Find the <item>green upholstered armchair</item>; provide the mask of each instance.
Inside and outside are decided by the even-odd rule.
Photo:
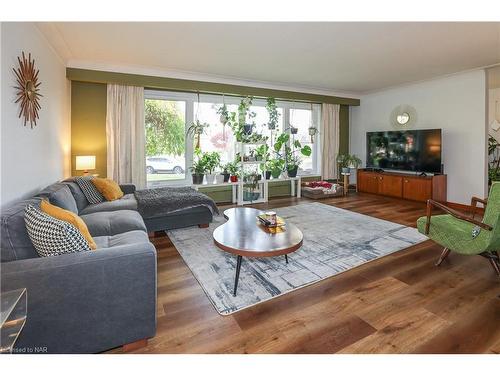
[[[500,225],[499,221],[500,213],[500,182],[494,182],[491,187],[488,199],[484,200],[479,198],[473,197],[471,203],[472,210],[470,216],[465,215],[454,210],[438,202],[431,200],[427,200],[427,215],[418,219],[417,224],[419,232],[424,234],[437,243],[445,247],[435,266],[439,266],[452,250],[453,251],[462,255],[480,255],[488,259],[498,276],[500,277],[500,261],[498,252],[500,249]],[[477,203],[482,203],[485,208],[484,215],[482,221],[476,220],[475,216]],[[446,214],[438,215],[432,215],[433,206],[446,212]]]

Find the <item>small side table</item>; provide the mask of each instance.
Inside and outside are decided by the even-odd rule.
[[[343,177],[344,197],[348,195],[349,185],[349,181],[350,173],[342,173],[341,174]]]
[[[0,315],[0,333],[1,337],[0,344],[0,353],[12,353],[14,345],[25,324],[27,313],[27,292],[25,288],[0,293],[1,308]]]

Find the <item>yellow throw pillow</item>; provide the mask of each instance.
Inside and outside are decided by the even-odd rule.
[[[102,194],[107,201],[111,201],[119,199],[123,197],[124,193],[116,182],[112,180],[103,178],[93,178],[91,181],[96,187],[98,191]]]
[[[40,205],[40,209],[47,214],[55,218],[69,223],[76,227],[80,231],[83,236],[88,242],[91,249],[94,250],[98,247],[89,232],[88,228],[84,221],[77,215],[72,212],[51,204],[47,200],[42,200]]]

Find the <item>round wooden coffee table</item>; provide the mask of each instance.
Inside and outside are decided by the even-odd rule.
[[[264,212],[253,208],[243,207],[238,207],[229,209],[224,211],[224,216],[228,221],[215,229],[213,236],[215,245],[224,251],[237,255],[237,263],[234,287],[234,296],[236,296],[240,270],[243,256],[248,257],[269,257],[285,255],[285,260],[288,264],[288,259],[287,254],[295,251],[302,246],[303,238],[302,232],[294,225],[286,222],[286,226],[281,228],[267,228],[258,222],[257,215],[262,214]]]

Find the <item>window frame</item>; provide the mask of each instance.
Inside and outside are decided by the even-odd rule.
[[[195,118],[194,105],[198,100],[198,95],[195,93],[170,91],[151,89],[144,89],[144,99],[151,99],[173,101],[183,101],[186,103],[185,108],[185,133]],[[314,142],[312,146],[313,170],[309,173],[304,173],[299,169],[299,175],[304,176],[321,174],[321,145],[320,126],[321,104],[316,103],[312,103],[312,121],[314,125],[318,130],[314,138]],[[191,176],[189,172],[193,162],[194,142],[193,135],[186,135],[185,146],[185,179],[171,180],[149,183],[148,186],[169,186],[192,185]],[[296,109],[311,110],[311,103],[305,102],[300,102],[276,100],[277,107],[282,109],[282,116],[283,130],[289,126],[291,117],[291,110]],[[204,94],[200,93],[199,98],[200,102],[207,103],[220,103],[224,102],[227,105],[238,105],[243,97],[218,94]],[[254,98],[252,105],[265,107],[267,102],[266,99],[258,98]]]

